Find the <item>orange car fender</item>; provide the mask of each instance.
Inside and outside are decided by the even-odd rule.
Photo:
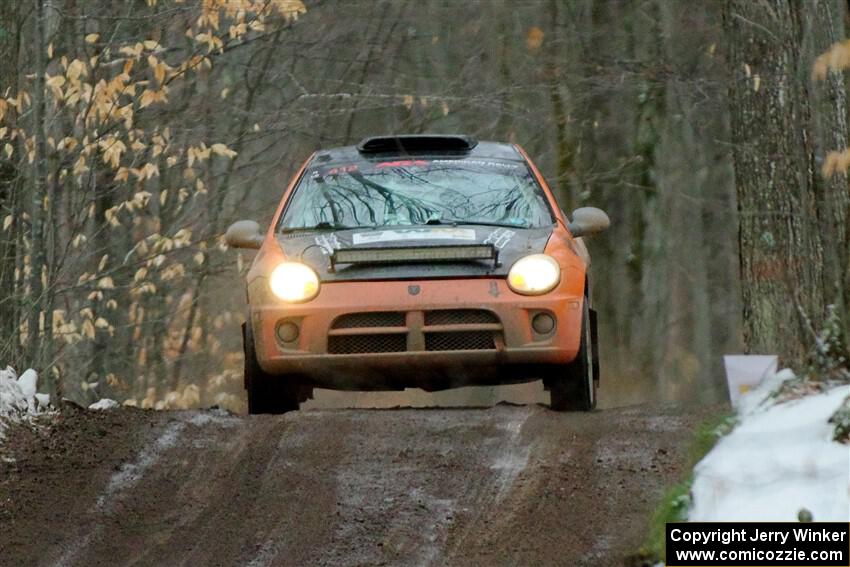
[[[263,358],[270,340],[267,335],[268,329],[264,329],[258,311],[253,310],[252,306],[264,305],[276,300],[272,297],[268,282],[271,273],[277,265],[286,260],[285,256],[276,238],[277,227],[280,218],[292,192],[315,154],[312,154],[302,165],[293,177],[287,187],[268,228],[262,245],[254,259],[246,277],[247,313],[246,324],[251,325],[258,357]]]
[[[268,280],[272,271],[277,266],[286,259],[279,245],[274,239],[270,240],[267,239],[256,256],[252,265],[246,277],[249,305],[261,305],[268,302],[271,298],[268,286]]]
[[[575,241],[564,230],[557,226],[545,247],[545,253],[555,259],[561,268],[561,282],[558,288],[563,292],[575,296],[584,295],[587,270],[587,265],[574,246]]]
[[[562,312],[570,314],[581,313],[582,304],[574,299],[579,297],[583,301],[588,301],[589,292],[586,288],[587,284],[587,265],[575,247],[575,241],[566,230],[558,226],[553,232],[545,249],[545,253],[555,259],[561,268],[561,281],[557,289],[565,299],[561,306]],[[575,325],[563,344],[568,345],[577,353],[581,337],[581,316],[571,316],[567,318],[574,321]]]

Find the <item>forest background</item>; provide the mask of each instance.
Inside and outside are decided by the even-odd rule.
[[[847,116],[844,50],[847,4],[838,0],[693,2],[681,0],[394,1],[268,0],[13,0],[0,3],[0,351],[2,363],[39,369],[53,392],[86,403],[105,396],[141,405],[241,407],[241,324],[245,309],[241,281],[251,256],[225,247],[222,234],[231,221],[248,217],[267,224],[289,178],[312,151],[386,133],[446,132],[520,143],[536,161],[567,212],[584,204],[604,208],[613,220],[611,231],[591,241],[606,406],[655,398],[716,400],[725,396],[721,354],[745,351],[782,354],[784,364],[806,368],[828,315],[846,312],[848,280]]]

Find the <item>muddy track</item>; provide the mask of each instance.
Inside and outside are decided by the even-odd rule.
[[[13,428],[0,448],[0,565],[251,565],[617,565],[643,538],[647,516],[664,485],[682,476],[682,454],[700,413],[671,407],[642,406],[583,414],[556,414],[540,406],[499,406],[486,409],[314,410],[279,416],[238,417],[215,411],[153,412],[127,409],[98,413],[69,408],[37,431]]]

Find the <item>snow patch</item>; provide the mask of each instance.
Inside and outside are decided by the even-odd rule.
[[[36,393],[38,376],[36,372],[32,369],[28,369],[18,378],[17,382],[20,387],[23,394],[30,401],[34,399]],[[10,368],[6,369],[10,371]],[[31,404],[32,407],[35,404]]]
[[[421,488],[414,488],[409,495],[414,500],[422,507],[427,509],[432,520],[421,523],[421,551],[417,560],[417,564],[426,566],[436,564],[443,548],[444,541],[446,537],[445,533],[456,508],[456,500],[444,498],[437,498]]]
[[[162,434],[152,443],[141,450],[134,462],[124,464],[119,471],[112,475],[103,494],[98,497],[97,504],[99,509],[106,509],[115,495],[132,487],[139,482],[146,472],[159,461],[163,453],[176,445],[182,433],[186,426],[186,422],[178,421],[168,426]]]
[[[764,379],[752,390],[741,397],[738,406],[738,414],[741,416],[747,416],[769,407],[775,402],[774,395],[784,382],[795,378],[794,372],[789,369],[783,369],[777,373],[769,376]]]
[[[531,447],[521,442],[520,435],[523,426],[531,414],[528,408],[523,407],[524,411],[518,411],[507,421],[498,425],[499,428],[507,432],[508,436],[504,443],[502,450],[498,453],[490,466],[491,470],[497,471],[496,485],[497,489],[496,498],[497,502],[502,500],[509,492],[514,482],[519,475],[527,466]]]
[[[833,441],[834,425],[828,423],[829,418],[850,394],[850,386],[841,386],[799,399],[778,403],[773,395],[782,382],[794,377],[792,371],[785,370],[768,378],[756,388],[743,396],[739,406],[740,424],[727,436],[696,466],[692,491],[693,505],[689,514],[690,521],[796,521],[801,507],[810,510],[815,521],[850,521],[850,446]]]
[[[113,409],[119,407],[119,403],[117,401],[107,398],[103,398],[98,401],[93,403],[88,406],[88,409],[93,410],[99,410],[101,411]]]
[[[125,492],[131,489],[142,480],[143,476],[160,460],[165,452],[177,445],[189,424],[202,426],[211,422],[198,414],[182,415],[180,420],[170,423],[155,440],[145,445],[137,454],[133,462],[123,464],[119,470],[111,476],[103,492],[98,496],[94,509],[99,515],[109,515],[115,513],[115,503],[120,500]],[[92,530],[81,534],[68,545],[62,556],[54,563],[54,567],[65,567],[77,564],[80,554],[89,546],[92,541],[100,537],[104,524],[99,522]],[[216,423],[227,416],[227,412],[215,411],[212,420]],[[106,401],[101,399],[99,403]]]
[[[200,427],[212,424],[224,427],[233,427],[239,423],[239,419],[235,417],[224,409],[213,409],[199,412],[193,414],[189,421],[192,425]]]
[[[147,470],[157,463],[165,451],[175,446],[186,426],[186,422],[175,422],[168,426],[162,434],[152,443],[141,450],[134,462],[124,464],[119,471],[111,476],[103,493],[97,497],[96,508],[99,513],[108,514],[112,512],[113,504],[123,491],[130,489],[140,481]],[[103,528],[99,523],[94,530],[82,535],[71,543],[60,558],[55,563],[55,567],[64,567],[75,564],[78,557],[83,550],[88,547],[92,539]]]
[[[0,370],[0,441],[4,436],[4,430],[10,421],[16,423],[28,420],[32,417],[47,410],[49,405],[49,395],[37,393],[38,374],[33,370],[28,368],[19,378],[13,368],[7,366],[5,370]]]

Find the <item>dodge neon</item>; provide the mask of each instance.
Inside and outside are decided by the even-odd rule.
[[[606,230],[610,221],[602,210],[585,206],[565,215],[531,158],[516,144],[486,142],[459,135],[410,135],[366,138],[359,145],[323,150],[313,154],[293,177],[265,234],[255,221],[236,221],[225,234],[229,246],[259,250],[247,275],[247,318],[243,328],[246,386],[250,413],[281,413],[296,409],[317,387],[344,390],[396,390],[415,386],[430,391],[462,386],[519,383],[542,379],[555,411],[594,409],[599,375],[596,314],[591,305],[590,256],[581,237]]]

